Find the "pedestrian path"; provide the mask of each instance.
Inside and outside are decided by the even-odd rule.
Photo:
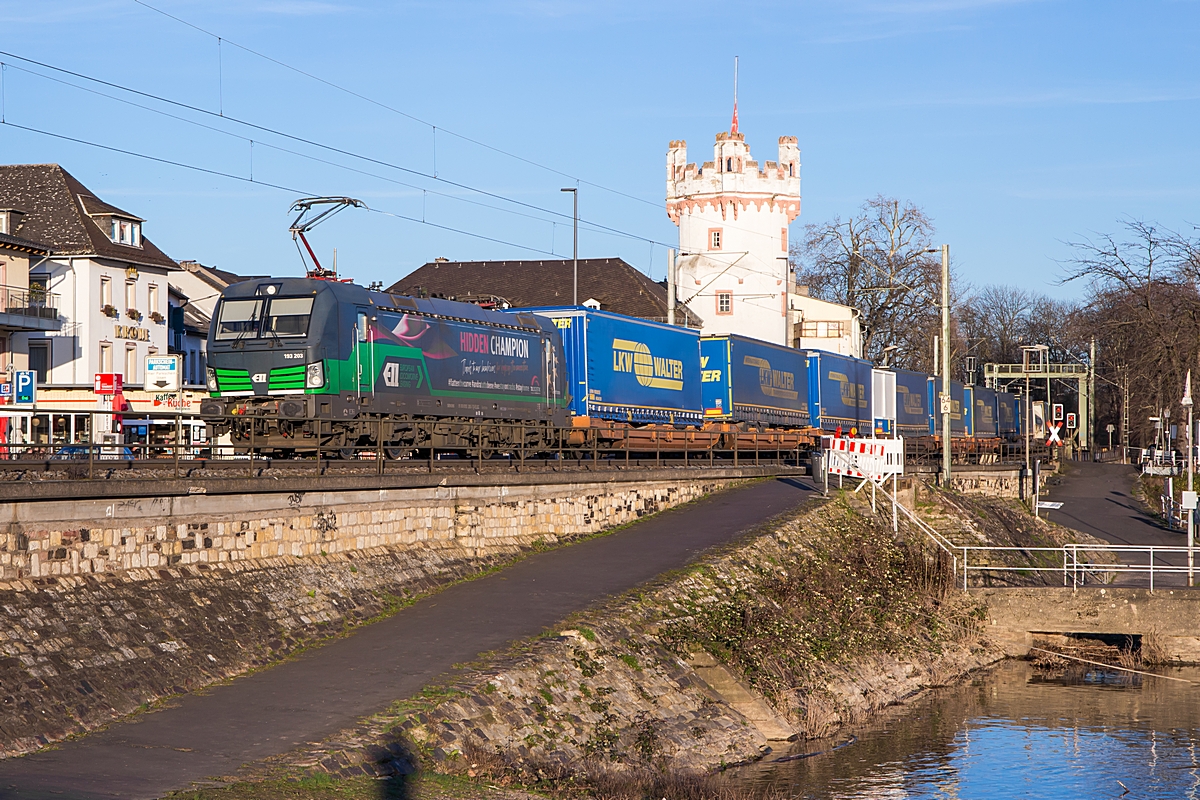
[[[490,576],[449,588],[382,621],[274,667],[200,694],[185,696],[162,711],[146,714],[46,752],[0,762],[0,798],[156,798],[210,776],[232,774],[242,765],[333,734],[360,718],[416,693],[457,664],[521,638],[537,634],[573,612],[691,562],[704,551],[800,504],[815,492],[805,481],[792,478],[759,482],[717,494],[649,518],[610,535],[538,554]]]
[[[1131,493],[1138,474],[1133,466],[1088,462],[1070,462],[1068,471],[1061,479],[1061,483],[1050,488],[1048,500],[1063,503],[1062,509],[1045,512],[1048,519],[1058,524],[1086,533],[1111,544],[1164,547],[1181,547],[1186,545],[1186,537],[1182,532],[1169,530],[1162,522],[1144,512],[1140,503]],[[1155,556],[1155,566],[1182,566],[1186,564],[1186,555],[1175,553]],[[1177,573],[1154,578],[1156,586],[1183,586],[1186,578]],[[1149,565],[1149,552],[1133,552],[1124,559],[1131,563]],[[1119,583],[1146,586],[1146,575],[1123,576]]]

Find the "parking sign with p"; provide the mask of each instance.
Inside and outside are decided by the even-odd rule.
[[[36,402],[36,372],[26,370],[14,372],[13,402],[16,404],[26,404],[31,405]]]

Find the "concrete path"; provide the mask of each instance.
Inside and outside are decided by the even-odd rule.
[[[393,702],[412,695],[457,664],[534,634],[604,597],[631,588],[694,560],[701,552],[801,503],[814,493],[805,481],[783,478],[720,493],[638,523],[611,535],[536,555],[489,577],[452,587],[386,619],[280,665],[202,694],[185,696],[168,709],[144,715],[50,751],[0,762],[0,798],[155,798],[210,776],[232,774],[239,766],[326,737]]]
[[[1048,500],[1064,502],[1061,510],[1048,511],[1048,518],[1055,523],[1089,534],[1110,543],[1123,545],[1186,546],[1186,537],[1182,532],[1168,530],[1160,521],[1144,513],[1131,491],[1138,472],[1133,466],[1087,462],[1070,462],[1070,470],[1062,479],[1062,484],[1050,488]],[[1155,585],[1183,586],[1186,580],[1182,574],[1155,576]],[[1182,555],[1163,556],[1155,554],[1154,565],[1186,565],[1186,557]],[[1147,586],[1148,575],[1125,575],[1117,582],[1121,585]],[[1129,563],[1149,565],[1149,552],[1121,557]]]

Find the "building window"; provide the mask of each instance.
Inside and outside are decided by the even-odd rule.
[[[125,285],[125,305],[127,310],[134,309],[136,308],[136,283],[132,281],[127,281]]]
[[[125,357],[125,371],[123,375],[123,383],[130,386],[136,382],[137,364],[137,354],[136,345],[130,344],[126,346]]]
[[[788,250],[788,230],[786,227],[781,229],[781,250],[786,253]]]
[[[733,172],[733,161],[732,157],[727,157],[726,161],[725,172]]]
[[[840,338],[843,334],[843,327],[844,323],[840,321],[805,321],[802,326],[801,336],[805,338]]]
[[[140,232],[140,224],[136,222],[113,218],[111,222],[111,231],[110,238],[115,243],[141,247]]]
[[[732,291],[719,291],[716,293],[717,303],[717,307],[716,312],[723,315],[732,314]]]
[[[101,342],[99,346],[99,353],[98,372],[103,373],[113,373],[113,351],[111,343]]]
[[[789,177],[795,177],[795,162],[791,162],[789,165]]]
[[[148,313],[154,313],[158,311],[158,286],[152,284],[148,286]]]
[[[100,279],[100,301],[101,307],[112,306],[112,282],[110,277],[103,275]]]
[[[714,229],[709,229],[709,250],[722,250],[722,229],[716,228]]]
[[[44,340],[28,342],[29,360],[29,369],[35,373],[37,382],[41,384],[48,382],[49,371],[51,366],[50,351],[51,342]]]

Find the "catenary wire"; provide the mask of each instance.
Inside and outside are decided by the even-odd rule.
[[[658,208],[658,203],[578,177],[471,137],[452,131],[365,95],[221,36],[141,0],[133,0],[139,5],[215,39],[220,43],[228,44],[272,63],[366,102],[448,135],[549,172],[604,191]]]
[[[0,61],[2,66],[104,98],[207,130],[254,145],[255,144],[280,152],[349,171],[422,192],[497,211],[553,225],[558,223],[552,220],[515,210],[489,204],[445,192],[441,192],[335,162],[305,153],[258,140],[143,104],[22,67]],[[608,233],[587,228],[592,233]]]
[[[572,215],[539,206],[428,173],[343,149],[228,115],[223,115],[204,108],[63,68],[0,49],[0,56],[4,56],[60,73],[184,109],[237,124],[266,133],[363,161],[443,183],[461,189],[567,220],[573,220]],[[593,231],[605,231],[628,238],[667,247],[674,245],[580,218],[580,223],[589,225]]]
[[[82,145],[175,167],[279,190],[302,196],[313,196],[313,193],[292,187],[178,161],[103,144],[12,122],[5,120],[1,125]],[[367,211],[440,229],[446,231],[528,251],[553,256],[558,260],[563,257],[553,252],[472,232],[398,213],[375,208],[367,207]]]
[[[301,158],[415,190],[424,193],[532,220],[553,226],[561,223],[546,218],[448,193],[442,192],[328,160],[313,155],[248,137],[124,98],[15,65],[0,61],[0,68],[12,69],[120,103],[220,134],[249,144],[252,148],[256,145]],[[595,234],[622,237],[626,235],[593,228],[590,223],[581,220],[581,229]],[[658,243],[651,242],[651,249]]]

